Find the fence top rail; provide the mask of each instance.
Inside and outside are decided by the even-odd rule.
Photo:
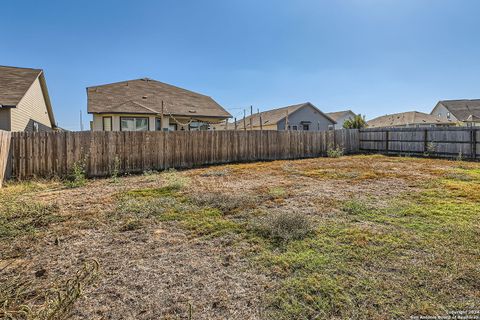
[[[358,130],[356,129],[340,129],[336,130],[316,131],[303,131],[283,130],[279,131],[275,130],[262,130],[264,131],[256,130],[229,130],[185,131],[62,131],[40,132],[12,132],[12,136],[15,138],[19,137],[50,136],[73,135],[90,135],[88,134],[97,135],[139,135],[145,134],[154,135],[196,135],[222,133],[232,134],[236,133],[240,135],[270,134],[289,135],[313,135],[321,133],[348,132],[353,132]]]
[[[464,126],[466,127],[413,127],[391,128],[365,128],[358,130],[361,132],[406,132],[429,131],[466,131],[479,130],[480,132],[480,127],[468,127]]]

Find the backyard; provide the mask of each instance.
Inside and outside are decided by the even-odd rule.
[[[82,180],[81,170],[68,182],[57,180],[7,183],[0,191],[0,318],[31,319],[400,319],[423,315],[446,315],[461,312],[475,312],[480,306],[480,163],[431,159],[358,155],[340,157],[221,165],[182,171],[146,172],[142,175],[122,176],[114,175],[107,179]]]

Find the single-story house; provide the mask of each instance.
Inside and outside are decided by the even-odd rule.
[[[236,122],[237,130],[242,130],[245,128],[247,130],[271,130],[316,131],[322,131],[330,129],[333,129],[336,122],[326,114],[321,111],[310,102],[279,108],[269,110],[254,114],[247,117]],[[235,129],[235,123],[231,124],[228,124],[228,129]],[[218,128],[222,128],[221,124]]]
[[[11,131],[15,132],[22,131],[38,132],[39,131],[50,131],[56,129],[56,125],[43,70],[39,69],[24,68],[5,66],[0,66],[0,130]]]
[[[90,87],[87,88],[88,106],[88,113],[93,115],[91,126],[92,131],[136,131],[179,130],[209,130],[212,124],[220,122],[232,117],[227,111],[210,97],[148,78],[144,78]]]
[[[343,129],[344,122],[356,116],[357,115],[350,110],[344,110],[346,111],[342,111],[326,113],[329,117],[336,121],[335,128],[336,129]]]
[[[463,99],[465,100],[449,100],[439,101],[432,111],[431,113],[432,115],[445,117],[459,125],[474,126],[480,126],[480,99],[470,100]]]
[[[367,122],[368,128],[393,127],[433,127],[450,126],[454,126],[456,123],[450,120],[445,117],[437,116],[416,111],[412,111],[410,112],[406,112],[386,115],[375,118]]]

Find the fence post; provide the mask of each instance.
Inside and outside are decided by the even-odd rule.
[[[386,145],[385,150],[387,154],[389,151],[389,130],[387,129],[385,133],[386,133],[386,143],[385,141]]]
[[[427,153],[428,151],[428,129],[425,129],[424,132],[424,153]]]
[[[476,159],[476,132],[477,130],[472,127],[471,132],[471,157],[472,159]]]

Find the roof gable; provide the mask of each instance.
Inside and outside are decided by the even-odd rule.
[[[36,79],[43,71],[39,69],[21,68],[4,66],[0,66],[0,106],[9,107],[16,107],[20,101]]]
[[[30,89],[37,78],[38,78],[47,109],[52,128],[56,128],[56,124],[50,99],[43,70],[40,69],[24,68],[5,66],[0,66],[0,107],[17,107],[25,95]]]
[[[439,101],[437,105],[443,105],[452,114],[460,121],[475,121],[476,119],[480,119],[480,99],[469,100],[466,99],[462,100],[449,100]]]
[[[375,118],[367,122],[368,127],[390,127],[410,125],[431,124],[453,124],[453,122],[445,117],[440,117],[416,111],[415,111],[401,113],[391,114]]]
[[[251,115],[245,118],[246,127],[250,128],[250,118],[252,123],[252,127],[260,127],[260,117],[262,120],[262,125],[266,126],[270,125],[274,125],[285,119],[287,115],[287,110],[289,116],[290,116],[299,110],[305,107],[310,107],[314,109],[329,120],[334,124],[337,122],[320,110],[311,103],[309,101],[304,103],[298,104],[285,107],[277,108],[262,112]],[[243,119],[237,121],[237,125],[243,125]]]
[[[184,89],[147,78],[139,79],[91,87],[87,87],[88,103],[88,113],[130,113],[138,111],[145,113],[159,114],[163,112],[165,114],[195,116],[193,115],[212,117],[228,118],[232,116],[222,107],[210,97]]]
[[[331,118],[337,122],[339,119],[345,117],[349,115],[352,116],[353,116],[357,115],[350,110],[345,110],[343,111],[334,112],[326,113],[326,115],[327,115]]]

